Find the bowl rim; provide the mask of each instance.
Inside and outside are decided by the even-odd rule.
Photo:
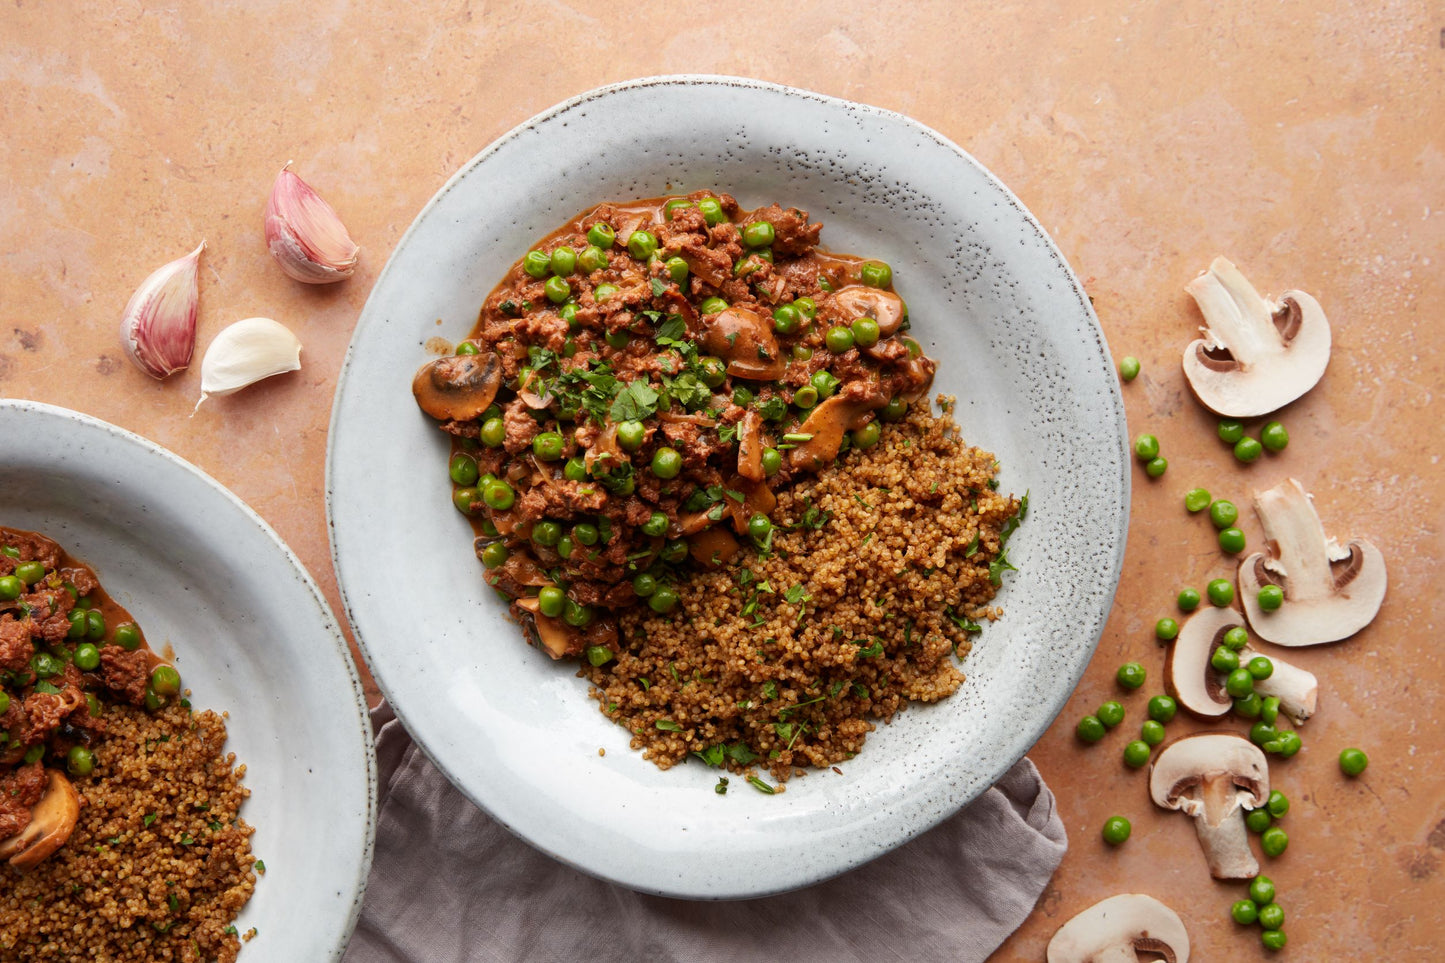
[[[1115,364],[1100,322],[1074,270],[1042,224],[1005,183],[959,145],[931,127],[900,112],[784,84],[733,75],[684,73],[653,75],[603,85],[578,94],[537,113],[498,136],[459,167],[427,201],[394,246],[364,305],[338,374],[328,434],[326,469],[326,509],[332,560],[348,624],[378,687],[403,727],[413,734],[406,706],[397,704],[355,617],[356,607],[344,576],[335,520],[336,439],[343,410],[342,398],[355,358],[357,339],[377,291],[383,290],[396,266],[396,256],[435,213],[452,189],[484,162],[538,126],[600,99],[643,88],[704,86],[733,88],[794,97],[865,114],[904,127],[928,138],[977,171],[1022,218],[1063,272],[1111,371]],[[1126,414],[1118,379],[1110,379],[1108,403],[1116,423],[1115,440],[1121,455],[1117,480],[1120,495],[1107,565],[1111,583],[1087,632],[1088,645],[1079,647],[1071,681],[1048,700],[1016,757],[1001,765],[977,794],[955,807],[920,817],[913,830],[839,862],[825,871],[804,874],[781,885],[761,885],[743,892],[714,893],[620,880],[536,841],[505,820],[496,820],[535,849],[576,870],[642,892],[682,898],[731,899],[772,895],[812,885],[861,866],[917,837],[965,808],[1023,759],[1060,714],[1087,669],[1105,629],[1122,574],[1129,525],[1132,475]],[[412,737],[418,748],[468,800],[495,820],[494,812],[419,739]]]

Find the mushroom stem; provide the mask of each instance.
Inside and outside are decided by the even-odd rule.
[[[1280,700],[1280,710],[1298,726],[1312,716],[1317,709],[1318,693],[1318,680],[1313,674],[1272,655],[1268,656],[1273,666],[1273,672],[1268,678],[1254,681],[1254,691],[1262,697],[1274,696]],[[1240,651],[1241,663],[1260,654],[1249,648]]]
[[[1264,563],[1267,570],[1288,577],[1290,584],[1291,601],[1322,599],[1332,594],[1334,585],[1327,540],[1322,524],[1310,498],[1299,483],[1292,480],[1256,495],[1256,510],[1267,538],[1275,547],[1276,560]]]
[[[1244,879],[1257,875],[1259,866],[1248,844],[1248,835],[1243,809],[1237,806],[1216,814],[1218,821],[1212,822],[1207,801],[1205,813],[1194,820],[1198,838],[1212,876],[1221,879]],[[1233,796],[1232,781],[1228,786],[1228,792]],[[1206,801],[1209,795],[1209,785],[1206,783]]]
[[[1225,346],[1241,366],[1250,367],[1266,354],[1271,343],[1278,343],[1279,336],[1272,319],[1274,311],[1233,263],[1221,257],[1211,263],[1209,270],[1192,281],[1186,288],[1196,301],[1207,322],[1214,346]]]

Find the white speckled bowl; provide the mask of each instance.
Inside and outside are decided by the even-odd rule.
[[[809,884],[865,862],[935,824],[977,796],[1028,750],[1061,708],[1095,648],[1119,577],[1130,498],[1125,419],[1110,357],[1089,303],[1060,253],[1020,202],[979,164],[937,133],[894,113],[751,80],[666,76],[595,90],[536,117],[495,142],[458,172],[419,215],[378,280],[354,334],[334,406],[327,475],[333,554],[352,626],[380,686],[426,752],[469,797],[533,845],[589,873],[647,892],[704,899],[755,896]],[[826,246],[888,260],[926,351],[941,361],[937,388],[958,396],[957,417],[968,440],[998,454],[1005,489],[1032,493],[1028,520],[1009,546],[1018,568],[998,598],[1007,615],[986,629],[963,667],[970,678],[955,696],[935,706],[911,708],[871,736],[861,755],[842,769],[793,780],[784,795],[760,795],[739,780],[725,797],[711,791],[717,772],[692,764],[661,773],[627,748],[627,732],[603,718],[572,666],[527,647],[482,578],[466,522],[450,505],[446,439],[411,400],[409,385],[429,337],[464,338],[488,290],[534,241],[591,204],[699,189],[727,190],[748,207],[773,201],[800,206],[825,223]]]
[[[259,935],[242,950],[241,959],[308,963],[339,959],[355,924],[371,859],[375,821],[376,773],[367,708],[354,666],[334,616],[306,570],[270,527],[243,502],[196,468],[152,442],[89,416],[40,403],[0,400],[0,525],[42,532],[95,570],[105,589],[136,618],[156,650],[170,644],[195,708],[229,713],[227,746],[247,768],[244,784],[252,791],[240,814],[256,829],[252,850],[268,869],[236,924],[242,932],[256,926]]]

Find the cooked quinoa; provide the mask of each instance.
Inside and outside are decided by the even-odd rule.
[[[232,923],[256,885],[249,839],[254,831],[237,814],[249,792],[240,784],[245,771],[225,749],[226,731],[222,717],[174,705],[153,712],[116,704],[105,711],[106,737],[96,743],[94,774],[75,783],[84,801],[75,831],[64,846],[27,875],[0,863],[0,959],[131,961],[235,961],[241,944]]]
[[[616,661],[582,668],[604,713],[633,732],[632,746],[664,770],[695,753],[706,763],[741,773],[760,766],[782,781],[804,766],[827,767],[857,755],[876,718],[887,721],[910,701],[933,702],[953,694],[965,679],[958,666],[981,622],[999,617],[990,603],[1008,565],[1003,546],[1025,508],[1017,498],[997,493],[993,455],[965,445],[947,414],[937,418],[918,404],[905,420],[885,427],[877,447],[849,452],[835,466],[779,494],[769,551],[744,551],[721,567],[688,575],[675,586],[682,604],[668,616],[633,610],[624,615]]]

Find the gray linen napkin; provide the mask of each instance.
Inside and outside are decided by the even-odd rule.
[[[595,879],[555,861],[518,839],[467,800],[420,751],[384,702],[373,713],[380,773],[379,835],[361,917],[342,963],[478,963],[482,961],[587,961],[591,963],[680,963],[684,961],[778,959],[789,963],[891,960],[981,962],[1028,916],[1065,852],[1068,841],[1052,795],[1030,760],[1021,760],[994,787],[957,815],[899,848],[849,873],[803,890],[766,898],[731,902],[694,902],[647,896]]]

